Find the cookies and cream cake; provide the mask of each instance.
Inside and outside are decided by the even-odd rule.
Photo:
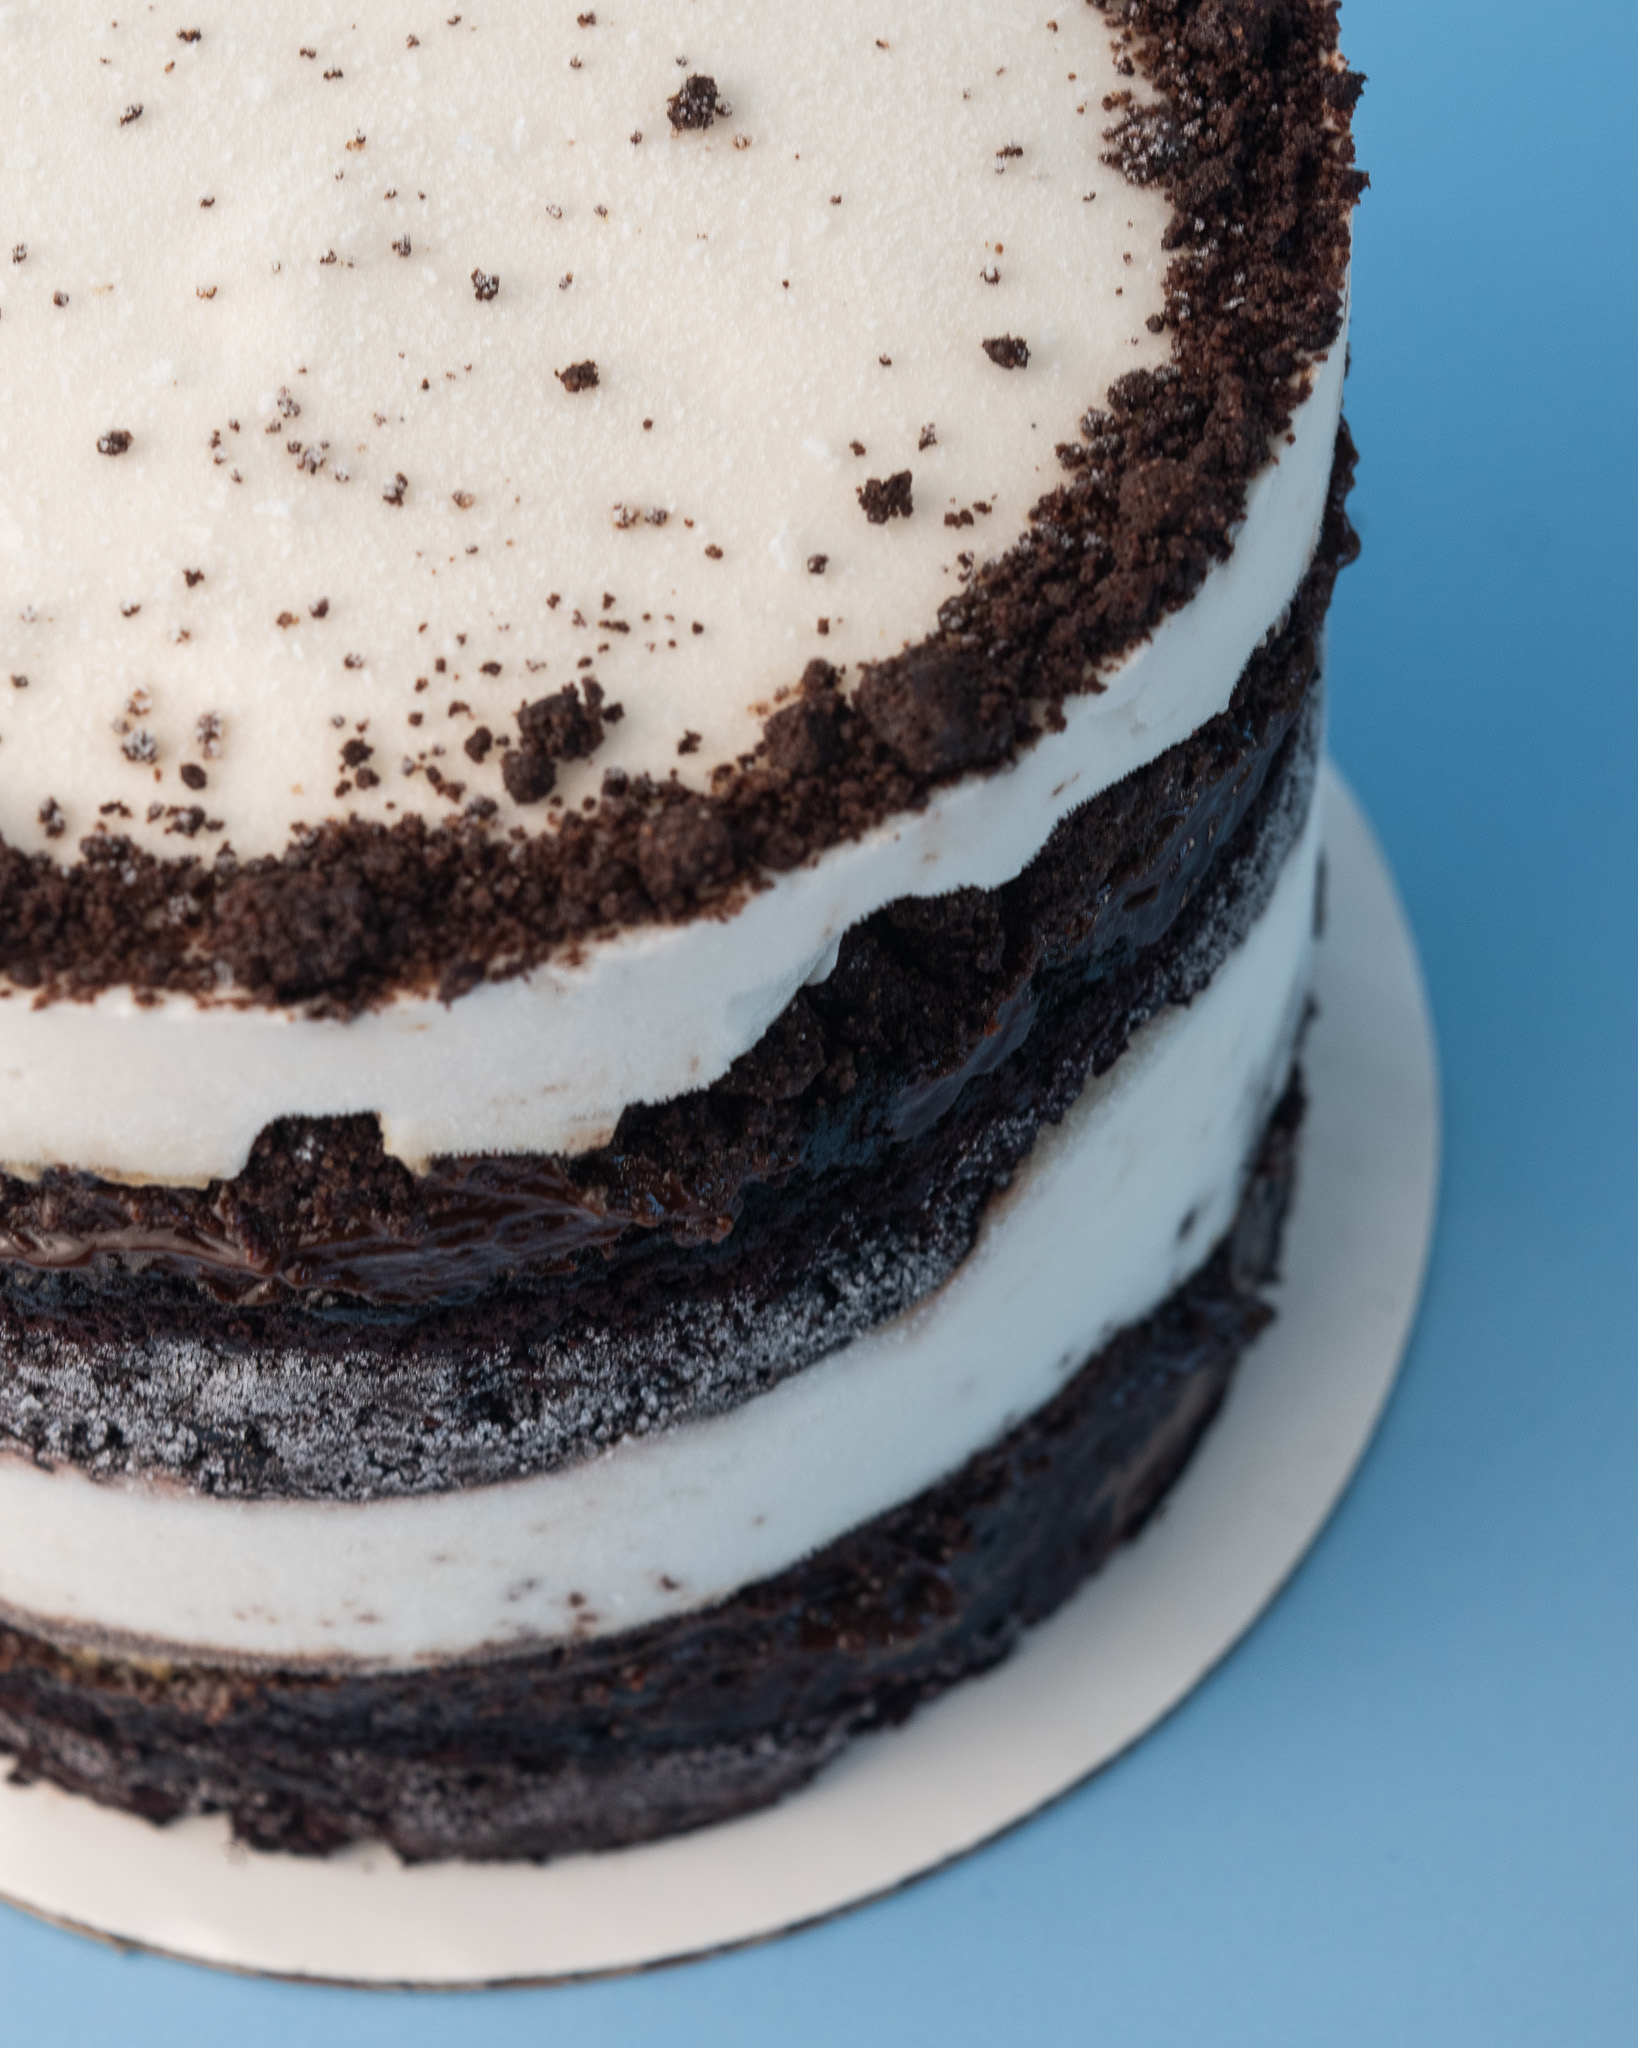
[[[534,1855],[641,1839],[736,1813],[799,1784],[849,1740],[998,1657],[1137,1528],[1187,1461],[1268,1307],[1302,1111],[1295,1069],[1320,864],[1321,632],[1335,574],[1352,553],[1342,401],[1356,78],[1337,54],[1334,0],[733,8],[712,0],[319,12],[280,1],[111,18],[73,0],[8,0],[0,18],[0,1293],[0,1742],[21,1769],[153,1818],[223,1809],[245,1840],[306,1851],[381,1836],[407,1855]]]

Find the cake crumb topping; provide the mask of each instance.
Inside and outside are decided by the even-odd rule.
[[[708,74],[690,74],[679,91],[667,101],[667,114],[673,129],[679,132],[709,129],[717,118],[728,118],[732,112],[731,106],[720,98],[715,79]]]
[[[1027,343],[1023,340],[1009,335],[987,339],[982,344],[984,353],[999,367],[1006,370],[1025,368],[1030,360],[1030,353]]]
[[[871,525],[882,525],[895,518],[909,518],[913,515],[912,472],[907,469],[895,473],[885,479],[870,478],[857,492],[858,499]]]

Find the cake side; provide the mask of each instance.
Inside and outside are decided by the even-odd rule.
[[[1304,818],[1321,729],[1316,676],[1319,627],[1334,574],[1355,545],[1341,505],[1351,469],[1343,457],[1323,554],[1285,628],[1243,678],[1234,712],[1061,827],[1051,850],[1006,891],[905,907],[849,936],[841,962],[722,1084],[658,1112],[629,1112],[610,1151],[576,1161],[450,1162],[433,1178],[412,1179],[382,1155],[370,1126],[306,1125],[269,1134],[257,1177],[203,1191],[123,1188],[70,1175],[0,1182],[0,1433],[25,1453],[110,1476],[154,1471],[213,1492],[366,1496],[508,1477],[735,1404],[930,1292],[968,1250],[988,1195],[1014,1172],[1035,1136],[1153,1013],[1201,989],[1258,914]]]
[[[795,1790],[857,1734],[894,1723],[965,1675],[993,1664],[1140,1528],[1187,1462],[1220,1403],[1239,1354],[1263,1326],[1295,1169],[1302,1096],[1294,1080],[1272,1116],[1232,1228],[1208,1262],[1152,1315],[1108,1343],[1048,1405],[943,1482],[792,1568],[710,1610],[594,1641],[440,1669],[354,1677],[237,1671],[70,1654],[20,1630],[0,1626],[0,1740],[22,1778],[39,1777],[158,1822],[205,1810],[227,1812],[238,1837],[260,1848],[324,1854],[352,1840],[387,1840],[404,1858],[537,1857],[617,1846],[716,1822]]]
[[[150,1472],[135,1480],[90,1480],[70,1465],[0,1457],[0,1603],[20,1627],[89,1649],[124,1646],[173,1661],[306,1661],[396,1667],[623,1632],[649,1619],[695,1611],[787,1566],[944,1477],[1054,1395],[1076,1363],[1152,1310],[1204,1263],[1234,1217],[1262,1125],[1283,1083],[1304,1014],[1323,824],[1301,774],[1288,782],[1302,828],[1250,930],[1192,999],[1149,1020],[1110,1069],[1069,1096],[986,1206],[976,1242],[933,1295],[723,1411],[640,1432],[529,1477],[387,1498],[216,1498]],[[234,1426],[234,1383],[225,1378],[179,1427]],[[976,1132],[982,1147],[1006,1140],[1018,1099],[1003,1092]],[[325,1401],[323,1371],[294,1351],[286,1367],[313,1406]],[[938,1177],[900,1212],[907,1232],[942,1204]],[[784,1305],[775,1297],[762,1310],[764,1334],[778,1331]],[[644,1367],[661,1376],[676,1365],[663,1348]],[[496,1393],[524,1403],[528,1389],[500,1381]],[[133,1351],[125,1369],[139,1378],[147,1362]]]

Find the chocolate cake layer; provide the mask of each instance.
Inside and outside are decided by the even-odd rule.
[[[1197,592],[1210,566],[1226,557],[1252,481],[1289,425],[1310,365],[1340,334],[1353,208],[1365,181],[1355,169],[1347,119],[1363,82],[1336,58],[1336,0],[1128,0],[1108,13],[1137,88],[1106,99],[1108,162],[1136,184],[1163,186],[1173,203],[1166,310],[1151,319],[1174,336],[1171,363],[1122,378],[1059,453],[1069,479],[1033,507],[1028,534],[992,562],[962,561],[968,582],[907,652],[865,669],[850,692],[815,670],[767,720],[758,749],[723,767],[707,794],[611,768],[590,814],[566,814],[557,830],[506,836],[470,814],[449,825],[328,817],[267,859],[157,857],[114,829],[87,835],[72,866],[0,843],[0,972],[46,1001],[123,987],[350,1013],[406,990],[436,990],[453,1000],[485,979],[516,975],[565,945],[628,925],[693,917],[1036,743],[1110,663]],[[589,699],[556,695],[518,712],[518,757],[535,759],[541,794],[556,753],[603,757],[606,720]],[[203,804],[172,807],[191,830],[210,827]]]
[[[482,1192],[463,1221],[474,1264],[515,1260],[501,1278],[453,1303],[383,1302],[274,1285],[269,1300],[227,1304],[158,1257],[105,1252],[69,1271],[0,1266],[0,1433],[32,1456],[105,1475],[161,1472],[207,1492],[351,1498],[423,1491],[546,1470],[620,1437],[734,1406],[940,1285],[972,1244],[986,1201],[1143,1020],[1200,988],[1258,913],[1306,812],[1319,733],[1316,636],[1336,567],[1353,546],[1341,504],[1343,460],[1325,548],[1283,631],[1254,662],[1232,713],[1068,822],[1036,865],[1007,890],[896,908],[851,937],[831,982],[806,994],[727,1083],[662,1111],[632,1113],[614,1154],[577,1165],[729,1187],[723,1234],[626,1226],[614,1243],[527,1262],[494,1224],[495,1188],[567,1171],[555,1162],[489,1162],[466,1171]],[[416,1184],[376,1150],[353,1181],[358,1151],[314,1128],[283,1135],[286,1170],[310,1164],[329,1214],[358,1220],[384,1181]],[[213,1208],[206,1198],[93,1186],[88,1207],[123,1230]],[[85,1184],[68,1176],[8,1189],[12,1238],[64,1227]],[[417,1255],[413,1209],[360,1230],[406,1263]],[[799,1088],[768,1084],[797,1048]]]
[[[160,1822],[208,1810],[226,1812],[240,1838],[259,1847],[320,1854],[352,1840],[384,1838],[404,1857],[540,1857],[649,1839],[726,1819],[798,1787],[859,1732],[900,1722],[921,1702],[1005,1656],[1025,1626],[1044,1618],[1141,1526],[1182,1470],[1220,1403],[1239,1354],[1270,1318],[1266,1300],[1294,1178],[1302,1091],[1294,1079],[1272,1118],[1233,1227],[1206,1265],[1153,1314],[1103,1347],[1050,1403],[946,1480],[791,1569],[706,1611],[615,1636],[406,1673],[352,1674],[188,1668],[66,1652],[15,1630],[0,1629],[0,1739],[20,1771]]]

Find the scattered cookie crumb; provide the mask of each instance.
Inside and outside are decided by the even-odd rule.
[[[885,479],[869,479],[856,494],[870,524],[883,525],[893,518],[908,518],[913,514],[912,471],[902,470]]]
[[[709,129],[716,118],[730,116],[732,108],[720,98],[715,78],[705,74],[690,74],[679,91],[667,101],[667,114],[673,129],[679,132]]]

